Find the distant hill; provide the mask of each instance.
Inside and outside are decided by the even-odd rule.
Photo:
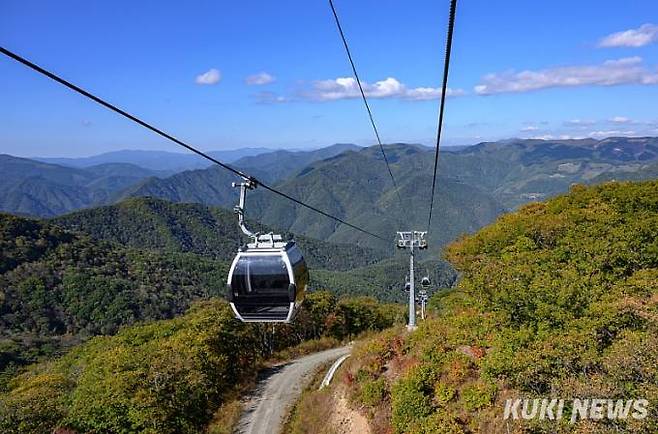
[[[657,158],[658,138],[625,138],[619,138],[552,141],[515,139],[497,142],[489,142],[441,153],[432,244],[439,247],[463,233],[472,232],[492,221],[500,213],[530,201],[541,200],[566,191],[574,183],[592,183],[602,174],[623,172],[625,176],[650,177],[652,173],[641,170]],[[293,153],[281,152],[240,160],[241,167],[252,165],[247,171],[265,179],[269,176],[281,176],[276,187],[313,205],[377,233],[394,234],[400,220],[411,226],[423,228],[426,220],[433,163],[433,149],[418,145],[395,144],[385,146],[400,190],[394,191],[378,147],[355,149],[350,147],[334,156],[317,160],[296,171],[289,167],[286,178],[275,173],[278,169],[302,160]],[[344,243],[357,241],[383,249],[385,244],[317,216],[310,211],[294,206],[265,192],[256,191],[249,198],[251,216],[267,224],[321,239]],[[237,198],[237,192],[228,187],[235,177],[215,168],[202,171],[185,172],[164,180],[147,180],[137,188],[131,187],[122,196],[154,196],[177,202],[196,202],[227,207],[232,206]]]
[[[154,171],[124,163],[104,164],[81,169],[73,168],[5,155],[0,155],[0,210],[22,214],[41,216],[52,216],[106,201],[115,193],[147,177],[165,176],[169,173]]]
[[[195,154],[163,151],[133,150],[119,150],[88,157],[70,158],[59,158],[35,157],[34,160],[78,168],[84,168],[96,165],[110,163],[127,163],[153,170],[166,170],[175,172],[209,167],[212,163]],[[273,151],[267,148],[252,148],[248,147],[234,150],[216,151],[209,151],[210,155],[223,161],[230,163],[244,157],[256,155]]]
[[[239,181],[238,177],[217,166],[213,166],[204,169],[185,171],[164,179],[148,179],[125,190],[117,199],[139,196],[153,196],[176,202],[193,202],[228,207],[232,207],[237,198],[237,191],[230,187],[232,182]],[[311,151],[274,151],[255,156],[242,158],[231,165],[265,182],[273,182],[290,177],[312,163],[323,159],[333,157],[348,150],[361,149],[355,145],[345,144],[339,144]]]
[[[231,183],[240,181],[239,177],[218,166],[213,166],[206,169],[183,171],[165,179],[151,178],[145,179],[116,193],[112,202],[117,202],[132,197],[152,197],[164,199],[171,202],[188,203],[197,203],[230,208],[236,203],[238,196],[238,190],[232,187]],[[249,174],[253,176],[259,176],[256,174]]]
[[[641,170],[653,161],[658,161],[658,137],[611,137],[601,140],[590,139],[570,140],[550,140],[514,139],[497,142],[485,142],[461,150],[453,154],[447,153],[444,169],[465,182],[484,186],[507,208],[512,209],[526,202],[545,199],[567,191],[573,183],[593,183],[614,177],[613,173],[623,172],[629,175],[638,172],[638,180],[652,178],[652,174]],[[453,163],[459,156],[466,160],[472,159],[479,167],[488,169],[486,173],[467,169],[462,173],[456,173]]]
[[[282,150],[261,154],[263,155],[244,157],[235,161],[235,165],[244,169],[250,172],[256,171],[260,172],[263,180],[268,182],[281,180],[290,177],[313,162],[333,157],[346,151],[352,151],[360,149],[359,146],[351,144],[337,144],[320,149],[308,151],[290,151]]]
[[[658,162],[651,162],[650,164],[642,165],[638,168],[634,166],[632,167],[620,166],[617,170],[605,172],[591,179],[591,183],[599,183],[607,181],[638,181],[650,179],[658,179]]]
[[[113,203],[130,196],[156,196],[179,202],[206,203],[231,207],[237,194],[230,186],[235,177],[218,167],[209,167],[206,160],[193,155],[154,151],[118,151],[97,156],[78,159],[42,159],[50,162],[0,155],[0,172],[4,175],[0,182],[0,210],[25,215],[49,217],[88,207]],[[333,155],[354,147],[354,145],[335,145],[326,148],[310,151],[273,151],[263,148],[247,148],[238,150],[211,152],[213,156],[224,161],[230,161],[267,151],[263,159],[255,158],[244,162],[254,166],[244,169],[264,180],[273,180],[289,172],[298,170],[310,162]],[[177,172],[181,170],[180,165],[190,164],[194,167],[207,167],[207,169]],[[61,164],[53,164],[54,160]]]
[[[490,222],[502,212],[531,201],[543,200],[566,191],[573,183],[594,183],[609,179],[644,179],[656,177],[652,165],[658,163],[658,138],[612,137],[601,140],[537,140],[513,139],[496,142],[487,142],[464,148],[448,148],[441,154],[434,223],[431,231],[432,245],[439,247],[463,233],[472,232]],[[277,151],[242,158],[233,163],[237,167],[300,199],[373,231],[391,235],[402,226],[399,222],[422,229],[426,223],[434,154],[431,148],[418,145],[394,144],[385,146],[400,190],[393,189],[378,147],[360,148],[350,145],[336,145],[313,151]],[[8,186],[0,194],[0,209],[17,213],[42,216],[59,215],[76,209],[117,202],[130,197],[155,197],[178,203],[195,203],[232,208],[237,199],[237,192],[230,184],[238,178],[218,167],[187,171],[168,176],[132,166],[102,165],[84,169],[44,166],[34,161],[30,170],[17,169],[6,170]],[[378,248],[389,248],[386,242],[374,241],[341,225],[294,206],[267,192],[257,190],[250,195],[248,211],[251,217],[268,225],[311,237],[341,243],[358,243]],[[0,161],[0,169],[8,165]]]
[[[254,216],[267,224],[275,225],[313,237],[339,243],[357,242],[380,248],[390,248],[396,231],[401,229],[425,229],[432,177],[433,154],[425,148],[402,144],[386,146],[387,155],[398,184],[399,192],[395,191],[378,147],[367,148],[359,151],[350,151],[310,165],[295,176],[278,183],[277,187],[288,194],[373,232],[391,237],[391,242],[377,240],[327,219],[318,217],[312,211],[272,197],[263,191],[253,195]],[[488,223],[504,210],[491,194],[473,185],[456,181],[442,174],[439,180],[431,237],[434,247],[444,244],[462,233],[471,232]]]
[[[237,224],[237,216],[232,212],[222,209],[196,204],[176,204],[153,198],[134,198],[126,200],[115,205],[83,210],[55,218],[52,222],[63,228],[88,234],[99,240],[115,242],[127,247],[165,251],[188,252],[223,261],[232,260],[239,245],[241,233]],[[300,236],[296,240],[304,252],[309,267],[333,270],[346,270],[368,265],[390,256],[389,252],[370,249],[353,244],[338,245]],[[273,230],[253,223],[252,227],[262,232],[269,232]],[[293,236],[283,232],[283,236]]]

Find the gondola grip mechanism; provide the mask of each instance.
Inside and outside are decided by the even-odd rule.
[[[256,188],[257,182],[250,178],[244,178],[243,182],[237,183],[233,181],[232,186],[235,188],[239,187],[240,189],[239,204],[234,207],[234,211],[238,214],[239,225],[243,233],[257,241],[258,237],[258,233],[253,232],[249,230],[246,226],[244,215],[244,211],[246,203],[246,194],[248,189],[250,190]]]

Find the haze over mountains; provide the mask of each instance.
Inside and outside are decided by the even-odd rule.
[[[473,231],[492,221],[501,213],[528,201],[539,200],[564,192],[574,183],[593,183],[614,179],[645,179],[655,177],[658,172],[658,138],[613,137],[601,140],[532,140],[514,139],[497,142],[488,142],[453,150],[446,148],[441,154],[431,241],[433,245],[442,245],[463,233]],[[426,226],[433,162],[433,150],[420,145],[394,144],[385,146],[392,170],[398,182],[398,191],[394,190],[378,147],[361,148],[354,145],[343,144],[312,151],[273,151],[253,156],[258,150],[250,149],[231,164],[297,198],[378,234],[392,235],[402,225],[422,229]],[[51,217],[78,209],[115,203],[126,198],[150,196],[173,202],[190,202],[232,208],[237,198],[237,191],[230,186],[236,177],[216,166],[173,173],[172,166],[158,163],[158,157],[168,153],[156,153],[153,160],[139,165],[123,162],[106,163],[112,158],[133,158],[133,163],[146,155],[142,150],[88,158],[78,162],[64,161],[59,162],[83,167],[68,167],[8,156],[0,156],[0,169],[3,174],[0,184],[0,209],[14,213],[45,217]],[[356,243],[363,246],[385,248],[386,242],[376,240],[263,191],[257,190],[249,195],[247,212],[249,216],[275,228],[337,243]],[[153,167],[166,168],[157,171]]]
[[[88,157],[72,158],[38,157],[34,160],[78,168],[83,168],[106,163],[128,163],[155,170],[181,171],[209,167],[212,163],[195,154],[163,151],[125,150],[121,150]],[[243,148],[234,150],[218,151],[212,151],[207,154],[213,157],[231,163],[241,158],[270,152],[273,150],[266,148]]]

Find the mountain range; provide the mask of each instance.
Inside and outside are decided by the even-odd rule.
[[[113,194],[124,189],[145,178],[170,175],[170,172],[156,171],[125,163],[107,163],[85,168],[73,168],[0,154],[0,210],[21,214],[37,216],[53,216],[73,210],[108,201]]]
[[[230,187],[226,188],[235,178],[220,168],[213,166],[205,170],[180,170],[173,164],[187,164],[190,158],[197,161],[197,167],[206,167],[205,160],[195,155],[155,151],[119,151],[81,159],[45,159],[35,160],[0,154],[0,173],[4,174],[0,181],[0,210],[18,214],[42,217],[51,217],[79,209],[114,203],[126,197],[139,196],[166,197],[175,202],[206,202],[201,198],[207,194],[220,194],[223,199],[220,203],[227,204],[236,196]],[[234,158],[240,157],[234,165],[268,181],[277,179],[287,172],[298,170],[310,162],[335,155],[347,149],[359,148],[354,145],[343,145],[339,144],[317,150],[305,151],[270,151],[264,148],[247,148],[241,151],[218,151],[210,154],[219,158],[227,152]],[[253,154],[262,151],[266,151],[261,158],[251,158]]]
[[[125,163],[137,165],[148,169],[155,170],[181,171],[209,167],[212,163],[197,155],[189,153],[182,153],[162,151],[132,150],[120,150],[87,157],[71,158],[58,158],[38,157],[32,158],[38,161],[71,167],[82,168],[109,163]],[[241,158],[271,152],[271,149],[265,148],[246,147],[240,149],[220,151],[211,151],[207,153],[214,158],[231,163]]]
[[[611,137],[603,140],[541,140],[513,139],[496,142],[485,142],[469,147],[443,150],[440,159],[430,242],[432,246],[441,246],[462,234],[472,232],[494,220],[498,215],[529,201],[540,200],[565,192],[575,183],[593,183],[616,179],[645,179],[655,177],[658,170],[658,138]],[[273,151],[262,154],[243,156],[230,164],[286,193],[392,241],[396,230],[427,227],[428,208],[434,156],[433,149],[418,145],[399,143],[384,146],[397,186],[391,182],[379,147],[360,148],[354,145],[343,144],[312,151]],[[237,178],[217,166],[179,172],[160,171],[124,163],[114,163],[78,168],[49,164],[3,155],[0,159],[0,168],[5,175],[0,182],[0,209],[15,213],[46,217],[52,217],[78,209],[111,204],[133,197],[155,197],[172,202],[192,203],[231,208],[237,200],[237,191],[229,185]],[[383,249],[390,246],[387,241],[374,239],[257,188],[248,195],[247,215],[269,226],[327,241]]]
[[[155,198],[131,198],[113,205],[100,207],[78,211],[51,219],[50,222],[66,230],[88,234],[98,241],[111,242],[130,248],[155,250],[165,252],[191,253],[222,261],[232,260],[238,247],[245,241],[240,235],[235,214],[228,210],[197,204],[178,204]],[[391,256],[389,252],[377,250],[352,244],[334,244],[302,236],[296,236],[295,239],[305,253],[305,257],[310,267],[340,271],[369,265]],[[261,233],[270,232],[274,229],[252,222],[247,223]],[[284,238],[292,238],[293,234],[283,232]]]

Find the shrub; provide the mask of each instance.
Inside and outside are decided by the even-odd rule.
[[[360,395],[360,401],[367,406],[374,407],[380,404],[385,397],[387,391],[386,388],[386,382],[384,378],[380,378],[375,380],[366,380],[360,383],[361,390]]]
[[[396,433],[400,433],[407,432],[411,425],[417,422],[432,413],[433,409],[431,399],[425,392],[427,387],[424,381],[425,377],[419,369],[414,369],[406,376],[393,385],[391,392],[392,410],[392,424]]]
[[[439,406],[444,406],[453,399],[456,393],[454,388],[446,384],[441,382],[436,382],[434,389],[434,402]]]
[[[466,409],[470,411],[474,410],[478,410],[489,405],[493,402],[497,388],[494,384],[481,381],[468,385],[462,388],[460,397]]]
[[[63,398],[70,385],[65,376],[56,372],[44,372],[32,376],[24,375],[14,380],[14,383],[20,383],[11,394],[0,399],[0,432],[6,433],[17,432],[28,434],[41,434],[49,431],[60,422],[66,412],[66,406]]]
[[[460,434],[465,432],[457,422],[456,422],[454,417],[443,411],[438,411],[416,423],[411,426],[409,430],[409,434]]]

